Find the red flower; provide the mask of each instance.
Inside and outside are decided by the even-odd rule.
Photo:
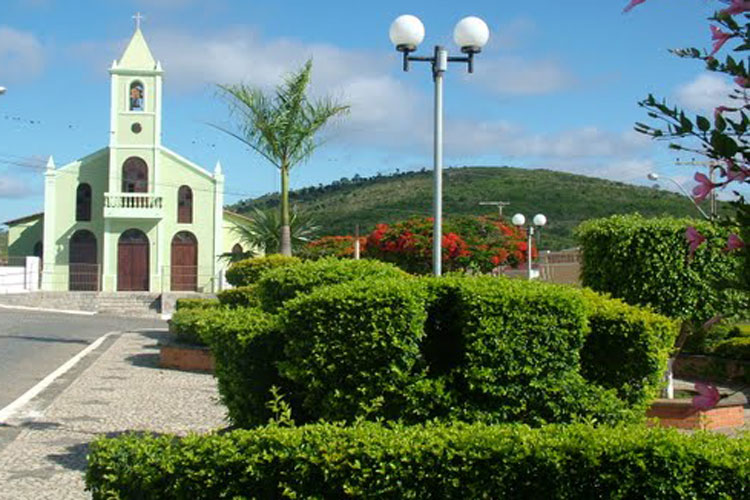
[[[701,202],[708,196],[715,186],[705,174],[700,173],[696,173],[694,178],[700,185],[693,187],[693,193],[694,197],[697,202]]]
[[[694,227],[691,226],[687,228],[685,233],[685,237],[689,245],[689,258],[692,258],[697,248],[707,239],[697,231]]]
[[[699,394],[699,395],[692,397],[692,407],[697,410],[705,411],[714,408],[721,398],[718,390],[715,386],[700,382],[695,383],[695,388]]]
[[[712,40],[714,40],[713,50],[710,55],[712,56],[717,53],[726,42],[728,40],[734,36],[729,33],[725,33],[715,26],[711,24],[710,28],[712,32]]]
[[[728,238],[727,245],[724,251],[729,252],[743,248],[745,244],[739,236],[735,234],[730,234]]]
[[[719,14],[726,14],[731,16],[745,12],[750,10],[750,3],[746,0],[731,0],[731,3],[729,7],[720,11]]]

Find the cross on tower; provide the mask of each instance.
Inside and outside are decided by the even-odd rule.
[[[133,16],[133,18],[136,22],[136,29],[139,30],[140,30],[141,22],[142,18],[143,20],[144,18],[140,12],[137,12],[136,15]]]

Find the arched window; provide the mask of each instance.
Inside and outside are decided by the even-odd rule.
[[[242,247],[239,243],[236,243],[232,248],[231,253],[234,255],[239,255],[243,254],[244,251]]]
[[[136,157],[132,157],[127,159],[123,165],[122,176],[122,192],[133,192],[144,193],[148,191],[148,167],[146,163],[143,159]]]
[[[144,111],[144,86],[142,82],[138,81],[135,81],[131,83],[129,91],[129,111]]]
[[[90,185],[86,183],[83,183],[78,186],[76,193],[76,221],[91,221],[91,216],[92,192]]]
[[[193,219],[192,213],[193,211],[193,194],[190,187],[183,185],[178,189],[178,223],[192,223]]]

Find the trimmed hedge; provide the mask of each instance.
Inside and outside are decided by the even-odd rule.
[[[203,298],[180,298],[176,300],[175,310],[177,311],[189,309],[209,309],[218,307],[220,304],[219,300],[215,299]]]
[[[227,407],[230,420],[236,425],[242,427],[252,427],[264,424],[273,416],[267,404],[271,396],[271,387],[276,386],[286,390],[288,386],[279,376],[275,364],[280,357],[283,346],[282,338],[279,331],[277,318],[267,314],[259,309],[247,308],[215,310],[205,318],[206,329],[203,336],[207,341],[215,358],[215,373],[222,402]]]
[[[395,420],[407,414],[406,395],[422,368],[420,346],[426,314],[424,289],[416,281],[390,280],[359,281],[321,288],[286,302],[282,317],[285,342],[285,361],[279,364],[281,375],[297,384],[302,406],[313,419],[353,421],[358,416],[376,416]]]
[[[445,392],[450,405],[448,416],[470,421],[501,422],[523,422],[536,425],[553,422],[568,422],[581,418],[594,418],[600,421],[618,421],[635,417],[614,394],[586,381],[580,374],[580,352],[588,332],[586,304],[578,291],[573,288],[499,278],[482,277],[478,278],[446,278],[429,280],[432,298],[430,303],[424,350],[430,376]],[[436,400],[431,406],[440,406]]]
[[[266,256],[248,259],[233,263],[226,272],[226,278],[229,283],[235,287],[239,287],[251,285],[257,282],[262,276],[267,271],[275,268],[296,265],[302,262],[299,258],[280,255],[279,253]]]
[[[255,334],[256,324],[243,325],[241,312],[237,317],[214,315],[208,330],[225,332],[210,346],[217,357],[220,389],[234,424],[243,427],[259,425],[267,421],[271,384],[279,387],[297,422],[308,423],[323,419],[353,422],[359,417],[397,419],[415,423],[437,418],[493,423],[520,422],[536,425],[591,419],[601,422],[627,421],[642,417],[644,405],[658,389],[668,350],[673,344],[676,333],[673,322],[661,316],[570,287],[495,278],[447,277],[414,279],[367,279],[317,288],[286,302],[281,312],[261,315],[275,326]],[[298,277],[297,267],[270,272],[271,282],[279,282],[274,275]],[[257,337],[273,347],[261,347],[261,357],[245,339]],[[256,383],[256,373],[273,382]],[[258,309],[247,309],[249,317],[260,315]]]
[[[728,231],[711,223],[690,219],[661,218],[647,219],[637,215],[618,215],[603,219],[589,220],[580,225],[575,232],[582,245],[583,259],[581,274],[583,284],[599,292],[606,292],[633,305],[650,305],[658,312],[674,318],[689,319],[701,323],[719,314],[726,316],[747,316],[750,305],[748,294],[735,290],[724,289],[716,284],[727,277],[740,276],[742,260],[737,256],[724,252]],[[687,226],[694,226],[707,240],[698,249],[692,259],[688,259],[688,244],[684,238]]]
[[[284,302],[300,294],[308,293],[318,287],[348,282],[366,280],[376,280],[382,278],[389,278],[410,279],[410,275],[390,264],[372,260],[357,260],[329,258],[325,258],[315,261],[307,261],[297,265],[272,270],[265,274],[258,282],[258,291],[262,306],[266,311],[273,312],[281,308]]]
[[[179,342],[194,345],[206,345],[207,343],[202,335],[211,316],[216,309],[214,308],[182,308],[174,313],[169,322],[169,328],[170,332],[175,334],[175,339]]]
[[[635,406],[643,406],[656,396],[662,384],[663,371],[678,334],[678,322],[644,309],[630,306],[619,300],[608,298],[585,288],[582,292],[588,310],[587,314],[590,331],[581,351],[581,372],[586,379],[603,387],[615,389],[619,397]]]
[[[637,427],[593,428],[584,425],[554,426],[534,430],[521,425],[438,425],[385,428],[376,424],[365,423],[348,428],[332,425],[317,425],[295,428],[266,427],[252,431],[236,431],[220,435],[178,437],[126,435],[114,438],[100,438],[91,444],[85,481],[95,500],[114,498],[168,499],[267,498],[348,498],[463,499],[481,498],[510,499],[647,498],[653,500],[728,498],[750,498],[750,440],[747,436],[736,439],[709,433],[688,435],[664,429]]]
[[[223,305],[232,308],[244,307],[246,308],[259,307],[260,303],[256,285],[248,285],[221,291],[217,294],[219,302]]]
[[[720,342],[715,346],[713,353],[718,356],[730,359],[750,361],[750,337],[734,337]]]

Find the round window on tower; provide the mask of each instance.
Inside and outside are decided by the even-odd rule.
[[[142,131],[142,127],[140,123],[133,123],[131,127],[131,129],[134,134],[138,134]]]

